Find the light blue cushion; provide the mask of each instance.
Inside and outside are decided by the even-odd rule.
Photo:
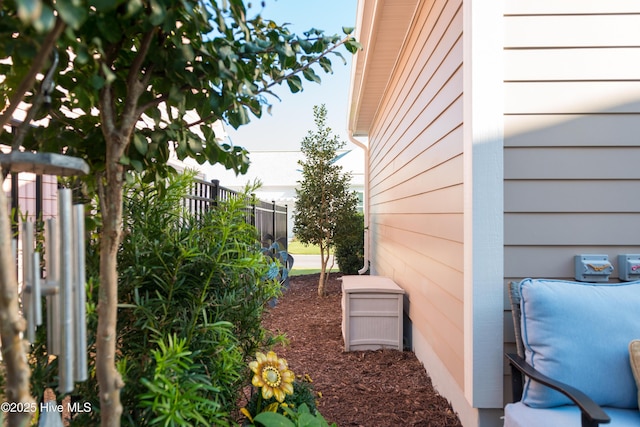
[[[601,284],[539,279],[525,279],[520,284],[522,316],[522,335],[525,347],[525,357],[528,363],[545,375],[580,389],[600,405],[621,408],[637,408],[637,390],[629,362],[628,346],[630,341],[640,337],[640,282]],[[532,407],[550,407],[571,404],[570,400],[561,394],[538,383],[526,380],[522,401]]]
[[[581,427],[581,415],[578,406],[564,406],[552,408],[532,408],[520,402],[513,404],[508,404],[505,408],[504,427]],[[640,412],[634,409],[603,408],[611,419],[611,423],[602,425],[604,427],[636,427],[640,426]]]

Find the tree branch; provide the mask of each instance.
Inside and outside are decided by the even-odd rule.
[[[66,25],[62,19],[58,17],[53,28],[45,38],[37,56],[35,57],[30,69],[21,82],[19,86],[10,99],[8,108],[0,116],[0,135],[4,132],[4,128],[8,123],[27,91],[32,87],[37,75],[43,67],[46,61],[54,47],[57,40],[64,30]]]
[[[141,95],[146,88],[149,81],[152,70],[151,68],[147,70],[146,74],[142,73],[144,61],[149,51],[152,42],[157,31],[157,27],[144,34],[136,55],[129,70],[127,78],[127,85],[128,91],[122,116],[120,131],[125,137],[123,142],[129,140],[129,136],[135,127],[135,124],[144,110],[141,111],[137,104]]]
[[[257,94],[261,93],[266,92],[271,88],[277,84],[279,84],[293,76],[309,68],[314,64],[318,62],[321,58],[325,57],[332,52],[352,38],[353,37],[349,35],[342,39],[332,47],[302,67],[285,75],[280,78],[276,79],[263,88],[258,90]]]

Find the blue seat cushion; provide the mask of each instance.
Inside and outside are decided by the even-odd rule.
[[[640,337],[640,282],[600,284],[541,279],[525,279],[520,284],[522,318],[521,323],[526,361],[543,374],[578,388],[600,405],[618,408],[638,408],[637,387],[630,367],[628,348],[630,341]],[[531,407],[552,407],[571,404],[570,400],[560,393],[528,379],[525,384],[522,401]]]
[[[504,427],[581,427],[581,415],[578,406],[564,406],[552,408],[532,408],[520,402],[506,405],[505,410]],[[636,427],[640,426],[640,412],[633,409],[604,408],[605,412],[611,417],[611,423],[603,425],[607,427]]]

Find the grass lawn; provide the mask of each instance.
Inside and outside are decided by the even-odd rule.
[[[294,255],[296,254],[307,255],[319,255],[320,251],[319,247],[315,245],[308,245],[301,243],[297,241],[293,241],[288,243],[288,249],[287,247],[288,252]]]
[[[320,273],[320,269],[298,268],[297,269],[294,264],[294,266],[289,272],[289,276],[296,276],[312,274]],[[334,273],[339,272],[339,268],[335,267],[329,272]]]

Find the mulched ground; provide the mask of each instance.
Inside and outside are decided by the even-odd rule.
[[[459,419],[446,400],[435,392],[424,368],[412,352],[391,350],[344,352],[344,345],[341,333],[341,282],[337,274],[331,274],[327,289],[328,295],[322,299],[317,296],[318,274],[292,277],[290,287],[279,300],[276,306],[268,311],[264,319],[264,326],[269,330],[286,334],[289,340],[289,346],[274,348],[279,356],[287,359],[290,368],[298,375],[309,374],[313,380],[314,389],[322,395],[318,400],[318,408],[324,418],[340,427],[354,426],[377,427],[418,426],[422,427],[461,426]]]

